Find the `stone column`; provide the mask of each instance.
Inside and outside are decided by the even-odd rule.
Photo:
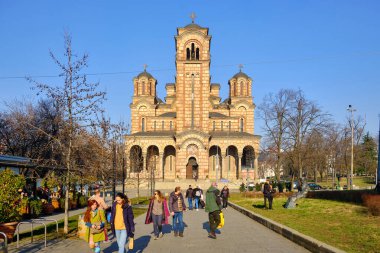
[[[259,170],[258,163],[258,159],[259,153],[255,153],[254,166],[254,172],[255,180],[258,180],[258,168]]]
[[[222,178],[224,178],[228,180],[228,168],[227,153],[225,148],[221,148],[222,162],[221,166],[222,172]]]
[[[147,153],[145,152],[142,153],[143,166],[143,170],[144,174],[146,171],[146,167],[147,159],[146,161],[147,157]]]
[[[162,154],[160,155],[159,156],[160,165],[161,169],[162,181],[164,181],[165,174],[164,169],[164,158],[163,160],[164,155]]]
[[[242,154],[238,154],[238,160],[239,158],[238,165],[238,174],[237,172],[238,176],[238,179],[241,179],[242,165]]]

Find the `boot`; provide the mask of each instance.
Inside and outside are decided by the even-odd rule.
[[[182,237],[184,237],[183,232],[179,232],[179,236]]]
[[[178,236],[178,232],[176,231],[174,231],[174,237],[177,237]]]

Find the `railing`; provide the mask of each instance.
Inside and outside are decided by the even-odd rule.
[[[5,233],[1,232],[0,233],[0,237],[4,237],[4,246],[1,246],[0,249],[2,249],[4,253],[7,253],[8,252],[7,248],[8,249],[7,241],[7,237]]]
[[[28,221],[23,221],[18,224],[16,229],[17,239],[17,244],[16,248],[19,248],[19,229],[20,225],[25,224],[30,224],[31,226],[31,243],[33,243],[33,234],[34,224],[40,224],[44,225],[44,243],[45,249],[47,246],[47,227],[45,223],[41,221],[35,220],[32,220]]]
[[[55,219],[39,218],[35,219],[32,219],[32,221],[42,221],[40,222],[47,221],[51,221],[56,223],[56,238],[58,238],[59,232],[58,221]]]

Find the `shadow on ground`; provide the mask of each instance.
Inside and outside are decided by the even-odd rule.
[[[131,253],[137,253],[144,252],[144,250],[148,245],[151,239],[151,236],[142,236],[138,238],[135,238],[134,243],[134,248],[133,250],[129,250],[126,252]],[[110,245],[106,248],[104,248],[103,252],[106,253],[110,253],[119,251],[118,250],[118,248],[116,238],[111,245]],[[128,249],[128,245],[129,243],[128,240],[124,248]],[[103,243],[102,247],[104,245]]]
[[[204,222],[203,225],[203,229],[207,231],[209,233],[210,233],[210,229],[209,222]],[[221,234],[220,230],[216,229],[215,232],[217,234]]]

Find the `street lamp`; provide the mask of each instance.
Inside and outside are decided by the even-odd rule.
[[[353,150],[354,146],[354,139],[353,116],[353,112],[354,112],[357,110],[353,108],[352,105],[348,105],[350,106],[346,109],[351,113],[350,121],[351,129],[351,163],[350,180],[350,189],[353,190],[353,158],[354,154]]]

